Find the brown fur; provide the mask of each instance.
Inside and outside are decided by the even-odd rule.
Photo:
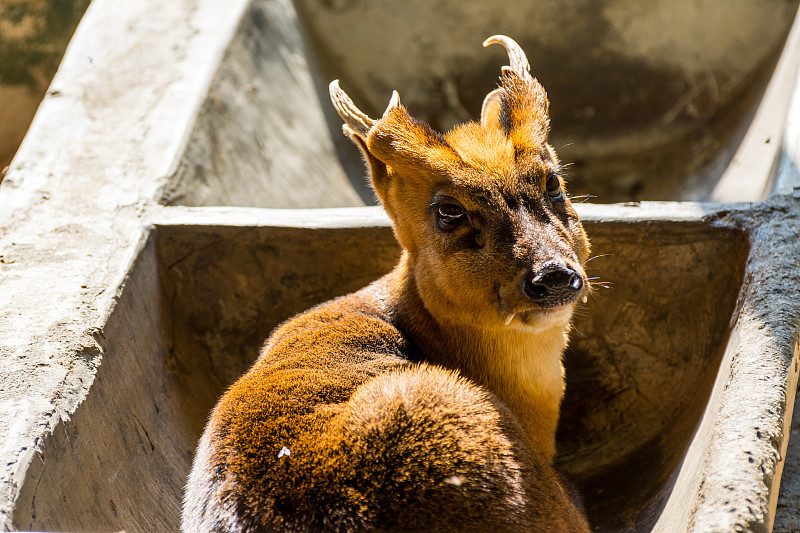
[[[545,305],[522,290],[524,282],[557,260],[584,277],[583,266],[590,250],[586,236],[566,196],[555,199],[546,192],[555,175],[563,187],[558,160],[547,142],[547,97],[539,84],[519,68],[504,71],[501,88],[486,99],[481,123],[467,123],[442,136],[411,117],[398,102],[378,121],[345,111],[346,131],[365,154],[376,192],[393,221],[395,233],[404,250],[400,263],[390,274],[354,294],[323,304],[281,325],[270,337],[254,367],[230,388],[213,411],[195,459],[184,506],[183,529],[187,531],[588,531],[586,520],[553,467],[555,432],[564,386],[562,359],[574,302],[588,290],[587,285]],[[438,206],[458,204],[469,217],[451,229],[440,227]]]

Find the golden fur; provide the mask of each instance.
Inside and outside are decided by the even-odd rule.
[[[358,292],[324,304],[284,323],[272,333],[253,368],[227,391],[214,410],[199,445],[184,501],[184,531],[256,532],[265,531],[589,531],[578,502],[553,467],[556,428],[564,386],[562,358],[574,305],[588,290],[583,269],[590,248],[585,233],[565,194],[558,160],[548,142],[547,96],[527,71],[527,61],[510,38],[496,37],[509,50],[512,66],[503,71],[502,86],[487,97],[480,123],[467,123],[442,136],[412,117],[394,97],[385,115],[377,122],[359,112],[335,84],[331,95],[346,124],[345,130],[363,151],[376,192],[393,221],[394,232],[405,251],[394,271]]]

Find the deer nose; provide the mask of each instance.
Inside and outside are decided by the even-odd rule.
[[[559,262],[552,261],[544,264],[541,269],[526,278],[523,284],[523,290],[528,298],[543,308],[554,308],[574,302],[578,297],[583,287],[584,281],[582,275],[573,269]]]

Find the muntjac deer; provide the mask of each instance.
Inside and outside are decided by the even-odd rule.
[[[395,270],[358,292],[330,301],[288,320],[272,333],[255,365],[227,391],[213,411],[199,445],[187,486],[182,525],[185,532],[340,531],[482,531],[589,532],[576,498],[553,467],[556,428],[565,384],[562,360],[574,307],[590,290],[584,270],[589,250],[587,237],[566,193],[558,158],[549,144],[548,96],[531,74],[525,54],[511,38],[496,35],[483,44],[501,43],[508,51],[511,66],[502,68],[501,85],[485,98],[479,123],[466,123],[442,136],[407,113],[395,92],[384,115],[377,121],[360,112],[335,81],[330,86],[332,102],[345,123],[344,130],[364,154],[375,190],[390,217],[403,253]]]

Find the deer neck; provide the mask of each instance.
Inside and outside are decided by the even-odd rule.
[[[533,331],[516,327],[487,328],[434,315],[421,297],[408,254],[404,254],[400,263],[390,275],[390,298],[397,326],[414,340],[428,362],[459,370],[462,375],[487,388],[503,401],[517,417],[534,448],[551,461],[555,454],[555,435],[565,383],[562,355],[567,343],[569,325],[541,331]]]

